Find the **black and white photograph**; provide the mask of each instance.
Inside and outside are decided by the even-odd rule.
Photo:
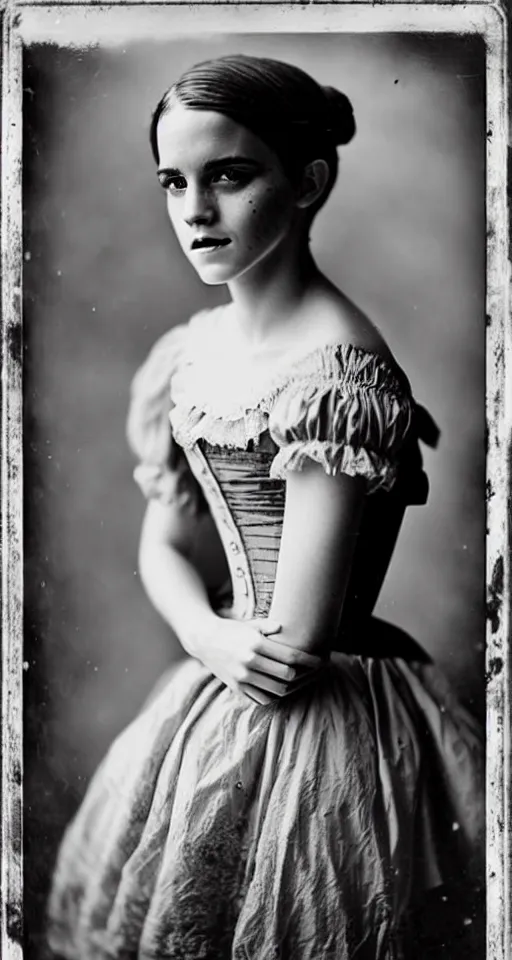
[[[506,960],[504,820],[488,821],[506,795],[507,558],[506,469],[498,464],[504,421],[506,228],[505,109],[493,106],[492,85],[499,77],[504,25],[434,17],[434,4],[260,6],[248,3],[64,8],[23,5],[4,33],[3,306],[3,591],[3,718],[2,956],[18,960]]]

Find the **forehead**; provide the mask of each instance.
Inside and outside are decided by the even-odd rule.
[[[250,131],[225,115],[216,112],[188,109],[181,105],[176,105],[159,120],[157,131],[157,138],[160,161],[160,167],[170,167],[181,168],[198,166],[208,161],[229,156],[244,156],[263,163],[271,163],[274,158],[272,152],[263,141]]]

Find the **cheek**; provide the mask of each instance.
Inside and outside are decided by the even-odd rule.
[[[247,215],[246,228],[255,242],[262,242],[272,239],[283,232],[291,223],[293,211],[293,206],[290,197],[281,190],[269,187],[248,200],[246,211]]]
[[[179,241],[183,233],[183,223],[182,219],[179,215],[176,199],[170,198],[167,203],[167,212],[172,228]]]
[[[180,201],[179,197],[173,196],[168,192],[166,200],[167,212],[170,220],[173,226],[176,226],[179,218],[179,213]]]

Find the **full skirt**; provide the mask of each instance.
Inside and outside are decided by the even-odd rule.
[[[483,853],[483,746],[479,726],[454,698],[443,676],[430,664],[335,654],[316,683],[268,706],[260,706],[231,691],[194,659],[175,666],[136,719],[115,741],[89,786],[84,802],[66,832],[57,861],[49,907],[49,940],[55,955],[73,960],[326,960],[393,960],[407,955],[407,918],[431,890],[456,884],[479,885]]]

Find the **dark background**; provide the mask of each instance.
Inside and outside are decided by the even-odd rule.
[[[145,503],[130,477],[134,465],[123,436],[130,379],[157,336],[201,307],[226,299],[222,288],[204,288],[180,253],[168,223],[146,136],[151,112],[166,87],[188,64],[233,50],[277,57],[301,65],[320,81],[341,88],[352,98],[359,130],[354,142],[342,151],[339,182],[314,228],[314,249],[323,268],[379,325],[411,380],[416,398],[430,409],[442,432],[438,450],[424,453],[432,487],[428,508],[411,508],[377,612],[408,630],[439,662],[466,701],[480,713],[483,707],[485,480],[484,348],[485,324],[484,49],[475,37],[277,35],[199,38],[84,50],[35,45],[25,51],[24,83],[25,557],[26,625],[25,652],[25,812],[26,958],[40,957],[41,911],[59,838],[109,742],[134,715],[166,664],[181,655],[179,645],[151,608],[139,583],[136,566],[137,540]]]

